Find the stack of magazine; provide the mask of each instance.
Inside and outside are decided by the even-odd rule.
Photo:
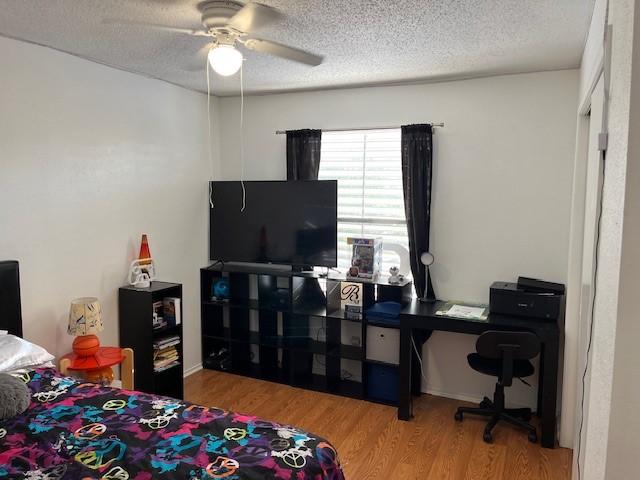
[[[170,336],[154,342],[154,370],[157,372],[161,372],[179,364],[179,355],[177,347],[180,343],[180,336]]]

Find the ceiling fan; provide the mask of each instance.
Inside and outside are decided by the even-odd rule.
[[[199,53],[207,55],[208,61],[215,72],[223,76],[229,76],[234,74],[240,69],[243,59],[242,53],[235,47],[239,44],[250,50],[266,53],[300,63],[312,66],[316,66],[322,63],[324,57],[271,41],[253,37],[250,32],[276,21],[282,14],[274,8],[255,2],[244,4],[234,0],[209,0],[200,4],[201,20],[204,29],[191,29],[141,22],[122,20],[104,20],[103,23],[138,26],[202,37],[210,37],[213,41],[203,47]],[[198,69],[205,67],[203,60]]]

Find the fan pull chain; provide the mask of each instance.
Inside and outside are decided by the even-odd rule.
[[[241,95],[240,104],[240,148],[241,170],[242,201],[242,207],[240,212],[244,212],[246,205],[246,192],[244,182],[245,167],[244,162],[244,137],[243,133],[244,117],[244,91],[243,68],[244,58],[241,64],[240,71],[240,91]]]
[[[205,65],[207,85],[207,123],[208,127],[207,131],[208,147],[208,153],[209,161],[211,169],[211,179],[213,182],[213,169],[214,171],[212,153],[211,136],[212,138],[211,129],[211,115],[210,102],[211,98],[210,83],[210,77],[208,55],[205,58]],[[213,210],[214,206],[212,196],[212,184],[210,181],[209,186],[209,200],[210,206]]]

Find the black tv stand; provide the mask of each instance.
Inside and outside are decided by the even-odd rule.
[[[398,364],[370,359],[367,353],[367,332],[370,327],[383,327],[363,319],[347,319],[340,303],[340,286],[343,281],[362,283],[364,310],[378,301],[395,301],[407,306],[412,296],[412,283],[407,280],[393,286],[384,279],[373,281],[361,279],[350,280],[331,270],[326,276],[314,271],[300,272],[275,268],[270,265],[249,265],[230,263],[216,263],[201,270],[202,367],[330,393],[395,405],[398,401],[379,397],[370,383],[371,371],[385,369],[398,377]],[[229,299],[212,299],[212,285],[223,277],[229,282]],[[357,372],[352,376],[343,374],[345,369]],[[348,331],[360,339],[350,339]]]

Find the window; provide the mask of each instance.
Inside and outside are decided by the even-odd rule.
[[[322,139],[319,179],[338,179],[338,269],[345,270],[349,267],[351,258],[351,247],[345,242],[348,236],[379,236],[383,238],[383,245],[390,243],[397,243],[408,249],[408,239],[403,198],[401,159],[401,129],[386,129],[333,132],[323,132]],[[399,256],[394,252],[384,248],[382,273],[387,274],[391,265],[399,265]]]

